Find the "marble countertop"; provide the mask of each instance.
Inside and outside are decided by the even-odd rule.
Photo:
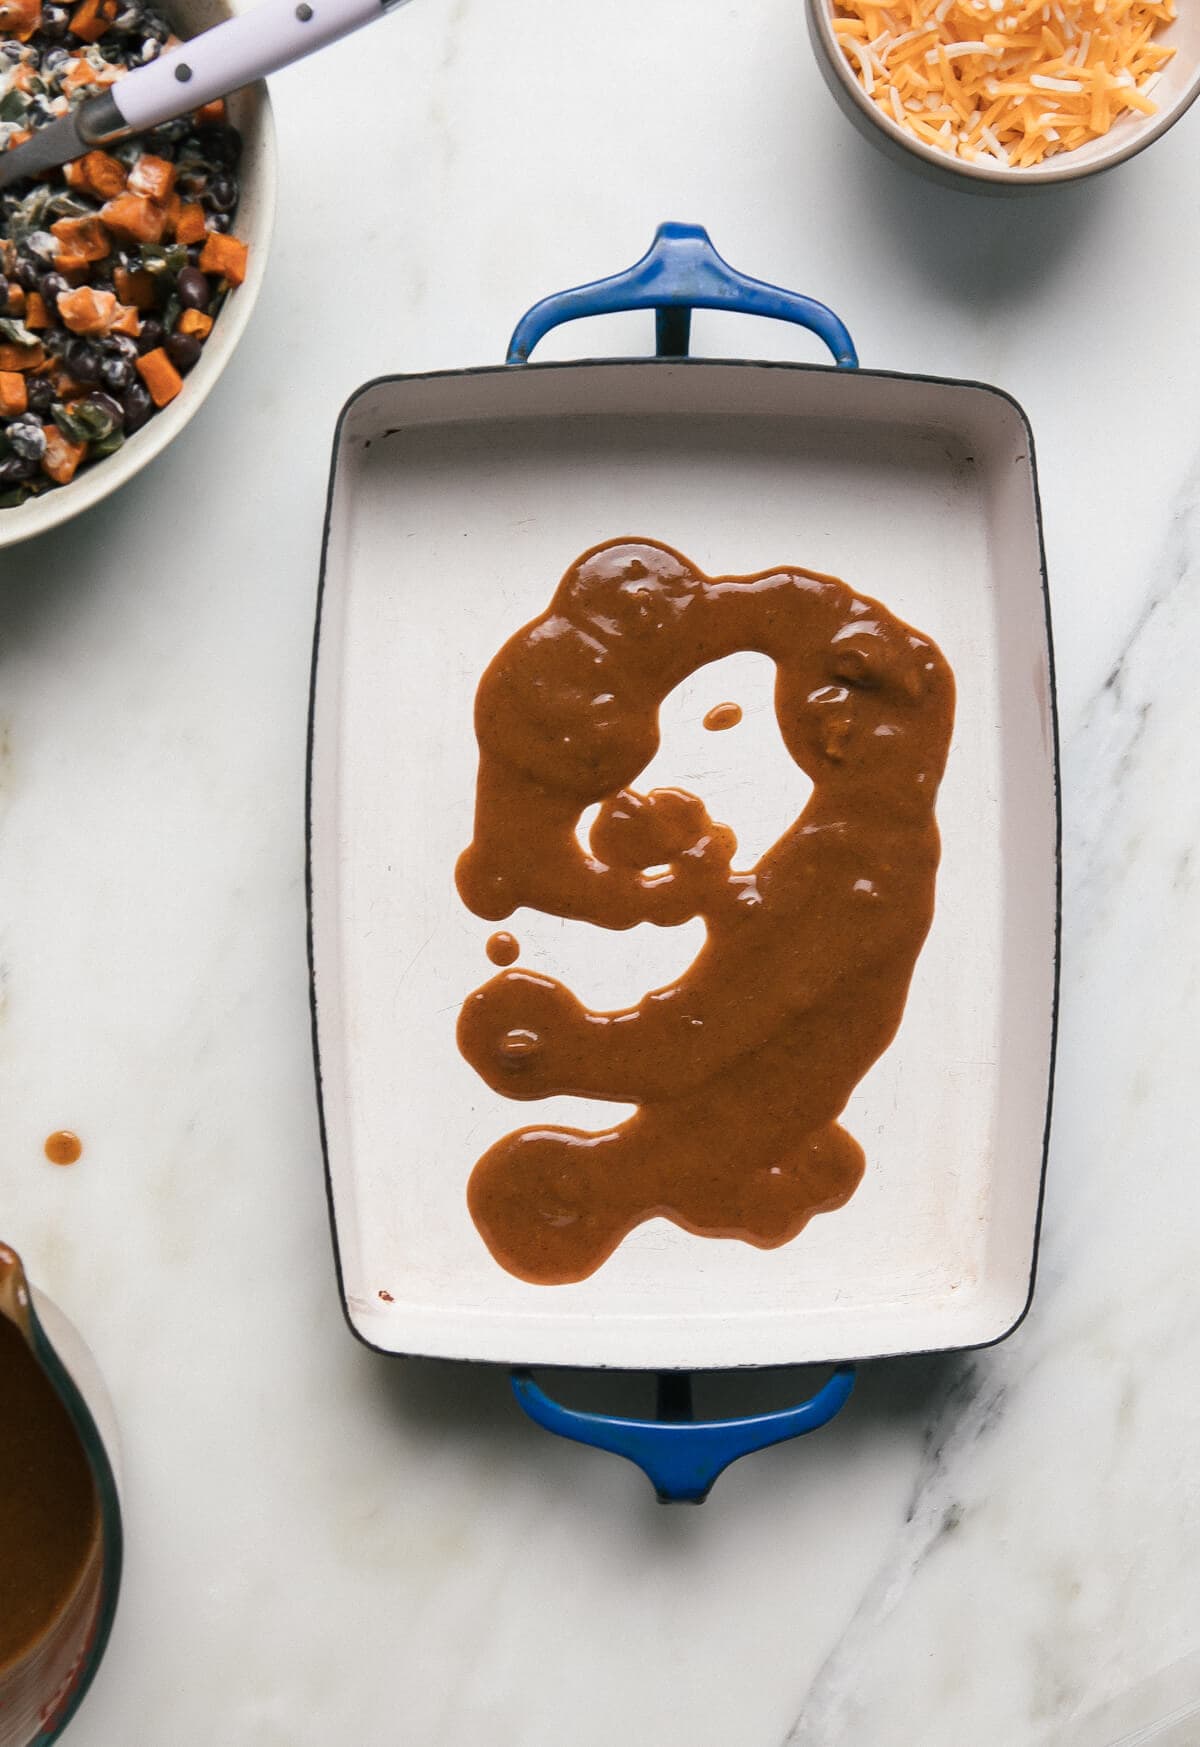
[[[618,1740],[668,1747],[1107,1747],[1200,1699],[1198,1310],[1192,1275],[1200,1190],[1194,1166],[1199,793],[1191,768],[1200,722],[1200,348],[1195,168],[1200,112],[1112,178],[1013,204],[942,192],[885,163],[838,116],[811,62],[799,0],[606,0],[585,9],[544,0],[426,0],[274,82],[284,177],[266,291],[235,363],[189,429],[148,473],[74,525],[4,555],[0,608],[0,1234],[89,1335],[123,1424],[129,1555],[116,1633],[70,1747],[395,1747],[601,1747]],[[336,1301],[312,1084],[304,936],[302,804],[310,642],[329,441],[341,401],[369,375],[498,361],[515,317],[541,294],[632,262],[664,217],[700,220],[736,266],[824,298],[847,320],[865,363],[991,380],[1023,402],[1037,435],[1056,632],[1065,802],[1065,940],[1058,1089],[1037,1298],[1026,1324],[997,1350],[866,1366],[850,1408],[822,1434],[739,1463],[702,1510],[661,1510],[633,1467],[547,1437],[520,1418],[501,1371],[378,1359],[349,1338]],[[697,351],[815,357],[805,335],[699,316]],[[597,322],[588,351],[645,349],[646,317]],[[87,1152],[70,1172],[46,1164],[41,1140],[60,1125],[79,1131]],[[787,1400],[795,1377],[729,1384],[722,1400]],[[565,357],[585,343],[566,329],[544,351]],[[1153,1739],[1194,1743],[1200,1722]]]

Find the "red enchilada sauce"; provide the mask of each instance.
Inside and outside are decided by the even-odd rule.
[[[78,1589],[100,1530],[99,1505],[90,1469],[74,1426],[26,1342],[21,1330],[0,1310],[0,1677],[35,1646]],[[0,1272],[4,1269],[6,1252],[0,1245]]]
[[[569,568],[545,613],[508,640],[480,680],[474,713],[479,752],[474,838],[455,870],[460,897],[482,919],[501,921],[522,905],[613,929],[705,919],[707,943],[681,977],[622,1012],[591,1012],[559,981],[518,968],[502,971],[466,1000],[457,1026],[460,1051],[492,1089],[521,1101],[566,1094],[635,1104],[633,1116],[596,1132],[546,1125],[520,1128],[488,1148],[469,1178],[468,1209],[494,1257],[507,1271],[536,1284],[575,1282],[591,1274],[637,1224],[660,1215],[694,1233],[775,1248],[851,1196],[865,1170],[863,1149],[836,1121],[855,1086],[897,1033],[916,959],[931,924],[940,843],[933,809],[954,722],[954,678],[936,645],[837,579],[796,569],[711,579],[659,542],[624,540],[591,549]],[[776,712],[785,747],[815,786],[804,810],[752,869],[734,870],[735,838],[690,792],[629,787],[659,749],[658,706],[693,670],[738,650],[757,650],[776,661]],[[585,850],[575,834],[583,810],[601,803]]]

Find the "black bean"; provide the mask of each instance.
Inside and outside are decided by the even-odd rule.
[[[241,139],[237,130],[229,124],[217,122],[205,125],[198,130],[198,138],[204,156],[215,165],[230,168],[238,162],[241,152]]]
[[[118,356],[102,359],[100,367],[100,379],[106,389],[119,393],[128,387],[135,378],[134,366],[125,358]]]
[[[237,204],[237,184],[231,177],[222,175],[212,179],[202,197],[202,202],[216,212],[230,213]]]
[[[57,296],[72,289],[63,275],[53,270],[40,276],[35,285],[51,312],[57,308]]]
[[[29,410],[41,416],[50,411],[56,398],[56,392],[53,385],[47,378],[30,376],[27,380],[27,397]]]
[[[41,32],[51,40],[57,42],[66,34],[70,17],[66,8],[56,4],[44,5],[41,14]],[[56,60],[55,66],[64,64]],[[69,58],[64,53],[64,59]]]
[[[179,272],[175,289],[183,308],[198,309],[206,308],[213,292],[207,275],[195,266],[190,265]]]
[[[37,461],[14,454],[0,460],[0,485],[8,485],[31,479],[38,473],[39,466]]]
[[[38,289],[41,270],[40,264],[28,256],[19,255],[12,269],[13,276],[21,287],[27,291]]]
[[[88,341],[79,337],[74,337],[66,342],[63,355],[64,363],[70,375],[80,383],[93,383],[99,381],[100,371],[100,357],[95,347]]]
[[[229,231],[231,219],[227,213],[217,211],[213,211],[207,216],[206,227],[210,232],[215,231],[225,233]]]
[[[24,60],[25,64],[36,70],[41,67],[41,52],[31,43],[27,43],[25,49]]]
[[[23,44],[14,40],[7,40],[0,44],[0,53],[14,63],[18,63],[22,60]]]
[[[136,340],[133,336],[113,332],[104,337],[101,347],[103,353],[107,359],[121,359],[134,364],[139,354]]]
[[[41,423],[34,419],[25,418],[12,421],[6,428],[5,435],[16,455],[35,462],[40,461],[46,450],[46,435]]]
[[[143,320],[137,343],[139,353],[143,354],[158,347],[162,343],[163,335],[163,329],[162,324],[152,318]]]
[[[86,398],[86,403],[112,419],[115,428],[122,428],[127,420],[124,406],[120,400],[102,391],[92,391]]]
[[[180,172],[176,181],[176,189],[183,196],[190,199],[203,193],[208,184],[208,175],[206,170],[201,167],[190,167]]]
[[[165,350],[170,360],[181,374],[185,374],[192,369],[199,359],[202,349],[201,342],[194,335],[178,333],[174,333],[165,341]]]
[[[91,289],[100,292],[115,294],[115,286],[113,280],[103,275],[98,274],[90,280]]]
[[[162,45],[155,37],[147,37],[143,42],[139,51],[138,58],[142,64],[147,64],[158,58],[162,51]]]
[[[125,429],[127,434],[131,434],[139,429],[147,422],[153,411],[153,402],[147,389],[139,380],[132,383],[121,395],[121,402],[125,417]]]

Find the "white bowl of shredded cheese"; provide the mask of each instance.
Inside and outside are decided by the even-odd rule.
[[[840,107],[875,143],[955,185],[1006,193],[1059,183],[1106,170],[1138,153],[1171,127],[1200,93],[1200,10],[1193,0],[1162,0],[807,0],[810,31],[823,74]]]

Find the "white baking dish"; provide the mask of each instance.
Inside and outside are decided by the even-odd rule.
[[[973,1346],[1001,1339],[1023,1316],[1032,1288],[1051,1084],[1057,975],[1058,825],[1052,661],[1032,443],[1023,413],[1004,393],[982,385],[825,366],[656,359],[504,367],[372,381],[347,404],[335,440],[315,652],[310,771],[310,908],[315,1040],[332,1215],[345,1313],[358,1336],[381,1351],[517,1363],[657,1369],[774,1365]],[[453,886],[454,860],[470,839],[476,762],[471,706],[481,672],[510,634],[544,609],[565,567],[589,545],[622,535],[661,538],[715,575],[788,564],[838,574],[937,641],[957,675],[957,721],[938,811],[943,847],[936,911],[896,1040],[855,1091],[842,1121],[867,1150],[867,1176],[849,1203],[774,1252],[691,1236],[660,1219],[644,1225],[587,1281],[556,1288],[526,1284],[497,1267],[467,1215],[465,1181],[486,1145],[532,1116],[598,1128],[601,1106],[564,1098],[518,1107],[489,1091],[458,1054],[454,1028],[461,1001],[491,974],[482,951],[490,927],[467,912]],[[754,859],[798,812],[808,787],[777,739],[766,658],[743,654],[693,676],[666,704],[663,750],[638,786],[675,781],[700,793]],[[520,910],[510,922],[528,966],[557,974],[593,1006],[630,1004],[691,960],[703,926],[617,934]],[[748,708],[737,734],[703,734],[698,718],[727,695]]]

